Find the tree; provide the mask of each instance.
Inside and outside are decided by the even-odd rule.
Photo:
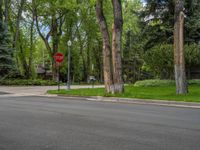
[[[176,93],[179,94],[185,94],[188,92],[186,78],[185,66],[184,45],[184,9],[184,5],[183,0],[177,0],[175,4],[175,15],[174,32],[174,65],[175,73],[176,89]]]
[[[14,71],[15,67],[14,69],[13,58],[13,53],[14,51],[11,46],[11,43],[8,31],[5,26],[3,22],[6,21],[3,19],[2,6],[2,2],[1,4],[2,0],[0,3],[0,73],[1,71],[0,78],[1,78],[11,75],[12,71]]]
[[[143,62],[142,56],[143,52],[142,42],[140,34],[141,33],[140,28],[140,26],[139,10],[143,9],[142,8],[142,4],[140,0],[133,0],[135,1],[125,0],[123,6],[123,17],[124,21],[123,32],[123,53],[122,51],[123,73],[124,81],[126,82],[133,83],[137,81],[140,77],[140,73]]]
[[[108,93],[114,93],[114,86],[111,67],[111,52],[110,37],[107,24],[106,19],[104,15],[103,8],[103,0],[97,0],[96,5],[96,12],[100,27],[101,33],[102,33],[103,41],[103,66],[104,78],[104,82],[107,94]]]
[[[122,62],[121,58],[122,38],[123,20],[122,13],[122,7],[121,0],[112,0],[113,8],[114,18],[114,22],[112,32],[112,56],[113,72],[114,90],[115,93],[122,93],[124,90],[124,88],[122,76]]]
[[[99,23],[99,24],[103,39],[103,51],[104,79],[107,94],[108,93],[121,93],[124,91],[124,87],[122,77],[122,69],[121,54],[122,30],[123,26],[122,9],[121,0],[112,0],[114,18],[114,22],[112,28],[112,47],[111,45],[109,32],[107,23],[106,19],[104,15],[103,6],[103,0],[97,0],[96,5],[96,12]],[[111,46],[112,48],[112,55],[111,52]],[[112,57],[112,62],[111,59],[111,55]]]
[[[62,29],[63,24],[65,20],[64,14],[66,13],[66,10],[56,6],[56,1],[47,2],[43,2],[39,3],[39,1],[33,0],[33,12],[35,15],[36,24],[37,30],[45,45],[51,57],[52,63],[52,76],[53,80],[57,80],[57,74],[56,63],[53,58],[55,53],[58,51],[58,47],[60,42],[60,37],[61,37],[63,32]],[[49,30],[47,34],[45,35],[46,34],[42,32],[42,27],[46,27]],[[46,9],[43,8],[47,7],[46,8]],[[51,37],[51,41],[50,39]]]
[[[145,0],[146,4],[146,5],[140,13],[141,20],[143,20],[142,23],[142,29],[143,41],[145,41],[145,44],[144,49],[147,50],[151,49],[153,47],[157,44],[162,44],[160,43],[168,44],[172,44],[173,42],[174,19],[175,5],[174,0]],[[184,0],[185,25],[184,26],[184,42],[188,44],[195,43],[193,42],[198,43],[200,40],[200,10],[199,12],[200,7],[200,3],[196,0]]]
[[[194,43],[192,42],[198,43],[200,40],[200,10],[199,12],[200,8],[200,4],[198,0],[186,0],[185,3],[185,8],[186,8],[185,12],[186,16],[185,21],[185,42],[188,43]]]
[[[26,0],[21,0],[20,3],[17,14],[16,24],[15,31],[16,29],[15,33],[14,38],[13,48],[16,48],[18,39],[19,38],[20,30],[20,22],[22,18],[22,12],[24,8],[24,3],[25,5]]]

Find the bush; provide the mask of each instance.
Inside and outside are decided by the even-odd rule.
[[[173,80],[162,80],[156,79],[154,80],[148,80],[138,81],[133,85],[136,87],[156,87],[171,86],[175,86],[175,81]],[[196,85],[200,86],[200,79],[192,79],[194,80],[189,80],[188,83],[188,85]]]
[[[164,86],[174,86],[175,85],[175,81],[171,80],[162,80],[157,79],[153,80],[148,80],[138,81],[133,85],[136,87],[149,87]]]
[[[32,85],[37,86],[46,86],[57,85],[57,83],[53,81],[49,80],[35,79],[32,80],[28,79],[30,80],[20,79],[7,79],[5,80],[0,80],[0,85],[12,85],[27,86],[31,85],[34,86]]]
[[[200,86],[200,79],[192,79],[194,80],[190,80],[188,81],[189,85],[196,85]]]

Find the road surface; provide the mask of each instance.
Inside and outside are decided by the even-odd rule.
[[[148,105],[130,104],[121,104],[105,102],[96,102],[55,97],[39,97],[35,96],[13,97],[2,95],[0,98],[0,150],[200,150],[200,109],[168,107]]]

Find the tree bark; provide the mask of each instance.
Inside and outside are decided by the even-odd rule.
[[[23,74],[26,79],[30,78],[29,77],[29,67],[27,63],[27,60],[26,59],[24,50],[22,44],[19,45],[20,55],[19,56],[22,63],[23,69]],[[19,34],[19,43],[22,43],[21,39],[22,40],[20,37],[20,32]]]
[[[99,22],[100,28],[103,38],[103,64],[104,78],[104,82],[106,90],[106,93],[114,93],[114,88],[112,75],[111,64],[111,47],[109,35],[108,29],[105,17],[103,11],[103,0],[97,0],[96,5],[96,10],[97,18]]]
[[[22,15],[22,11],[25,3],[27,1],[25,0],[21,0],[18,12],[17,17],[16,25],[16,29],[14,38],[14,42],[13,47],[16,48],[17,43],[19,35],[19,31],[20,23]]]
[[[184,49],[184,14],[183,9],[184,11],[184,5],[182,0],[176,0],[175,9],[175,16],[174,33],[174,63],[175,73],[176,89],[176,93],[179,94],[184,94],[188,93],[186,77],[185,66]]]
[[[31,29],[30,34],[30,46],[29,61],[29,65],[28,63],[29,69],[29,77],[27,78],[30,78],[32,74],[32,69],[33,55],[33,33],[35,18],[35,13],[33,9],[32,12],[32,18],[31,27],[30,31]],[[34,4],[33,7],[34,9]]]
[[[9,9],[8,5],[9,1],[7,0],[4,1],[5,9],[4,14],[5,18],[4,25],[5,23],[5,27],[6,29],[4,30],[8,31],[8,13]]]
[[[3,5],[3,0],[0,0],[0,21],[3,22],[3,7],[2,9]]]
[[[112,0],[114,16],[114,21],[112,35],[112,59],[113,69],[113,73],[114,89],[115,93],[122,93],[124,90],[124,86],[122,76],[122,67],[121,52],[121,48],[122,34],[123,20],[122,15],[122,11],[121,0]]]
[[[52,22],[51,27],[52,25],[51,29],[52,33],[51,31],[52,41],[52,56],[54,56],[58,50],[59,39],[58,34],[58,25],[57,20],[55,15],[53,13],[52,18]],[[53,60],[52,66],[53,78],[55,80],[59,79],[58,78],[58,70],[56,64],[57,63]]]

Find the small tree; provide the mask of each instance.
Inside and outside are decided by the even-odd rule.
[[[1,71],[0,78],[6,77],[5,76],[10,74],[13,70],[14,69],[13,58],[13,49],[11,47],[11,43],[9,37],[8,30],[7,32],[6,28],[3,23],[1,19],[0,22],[0,73]]]

